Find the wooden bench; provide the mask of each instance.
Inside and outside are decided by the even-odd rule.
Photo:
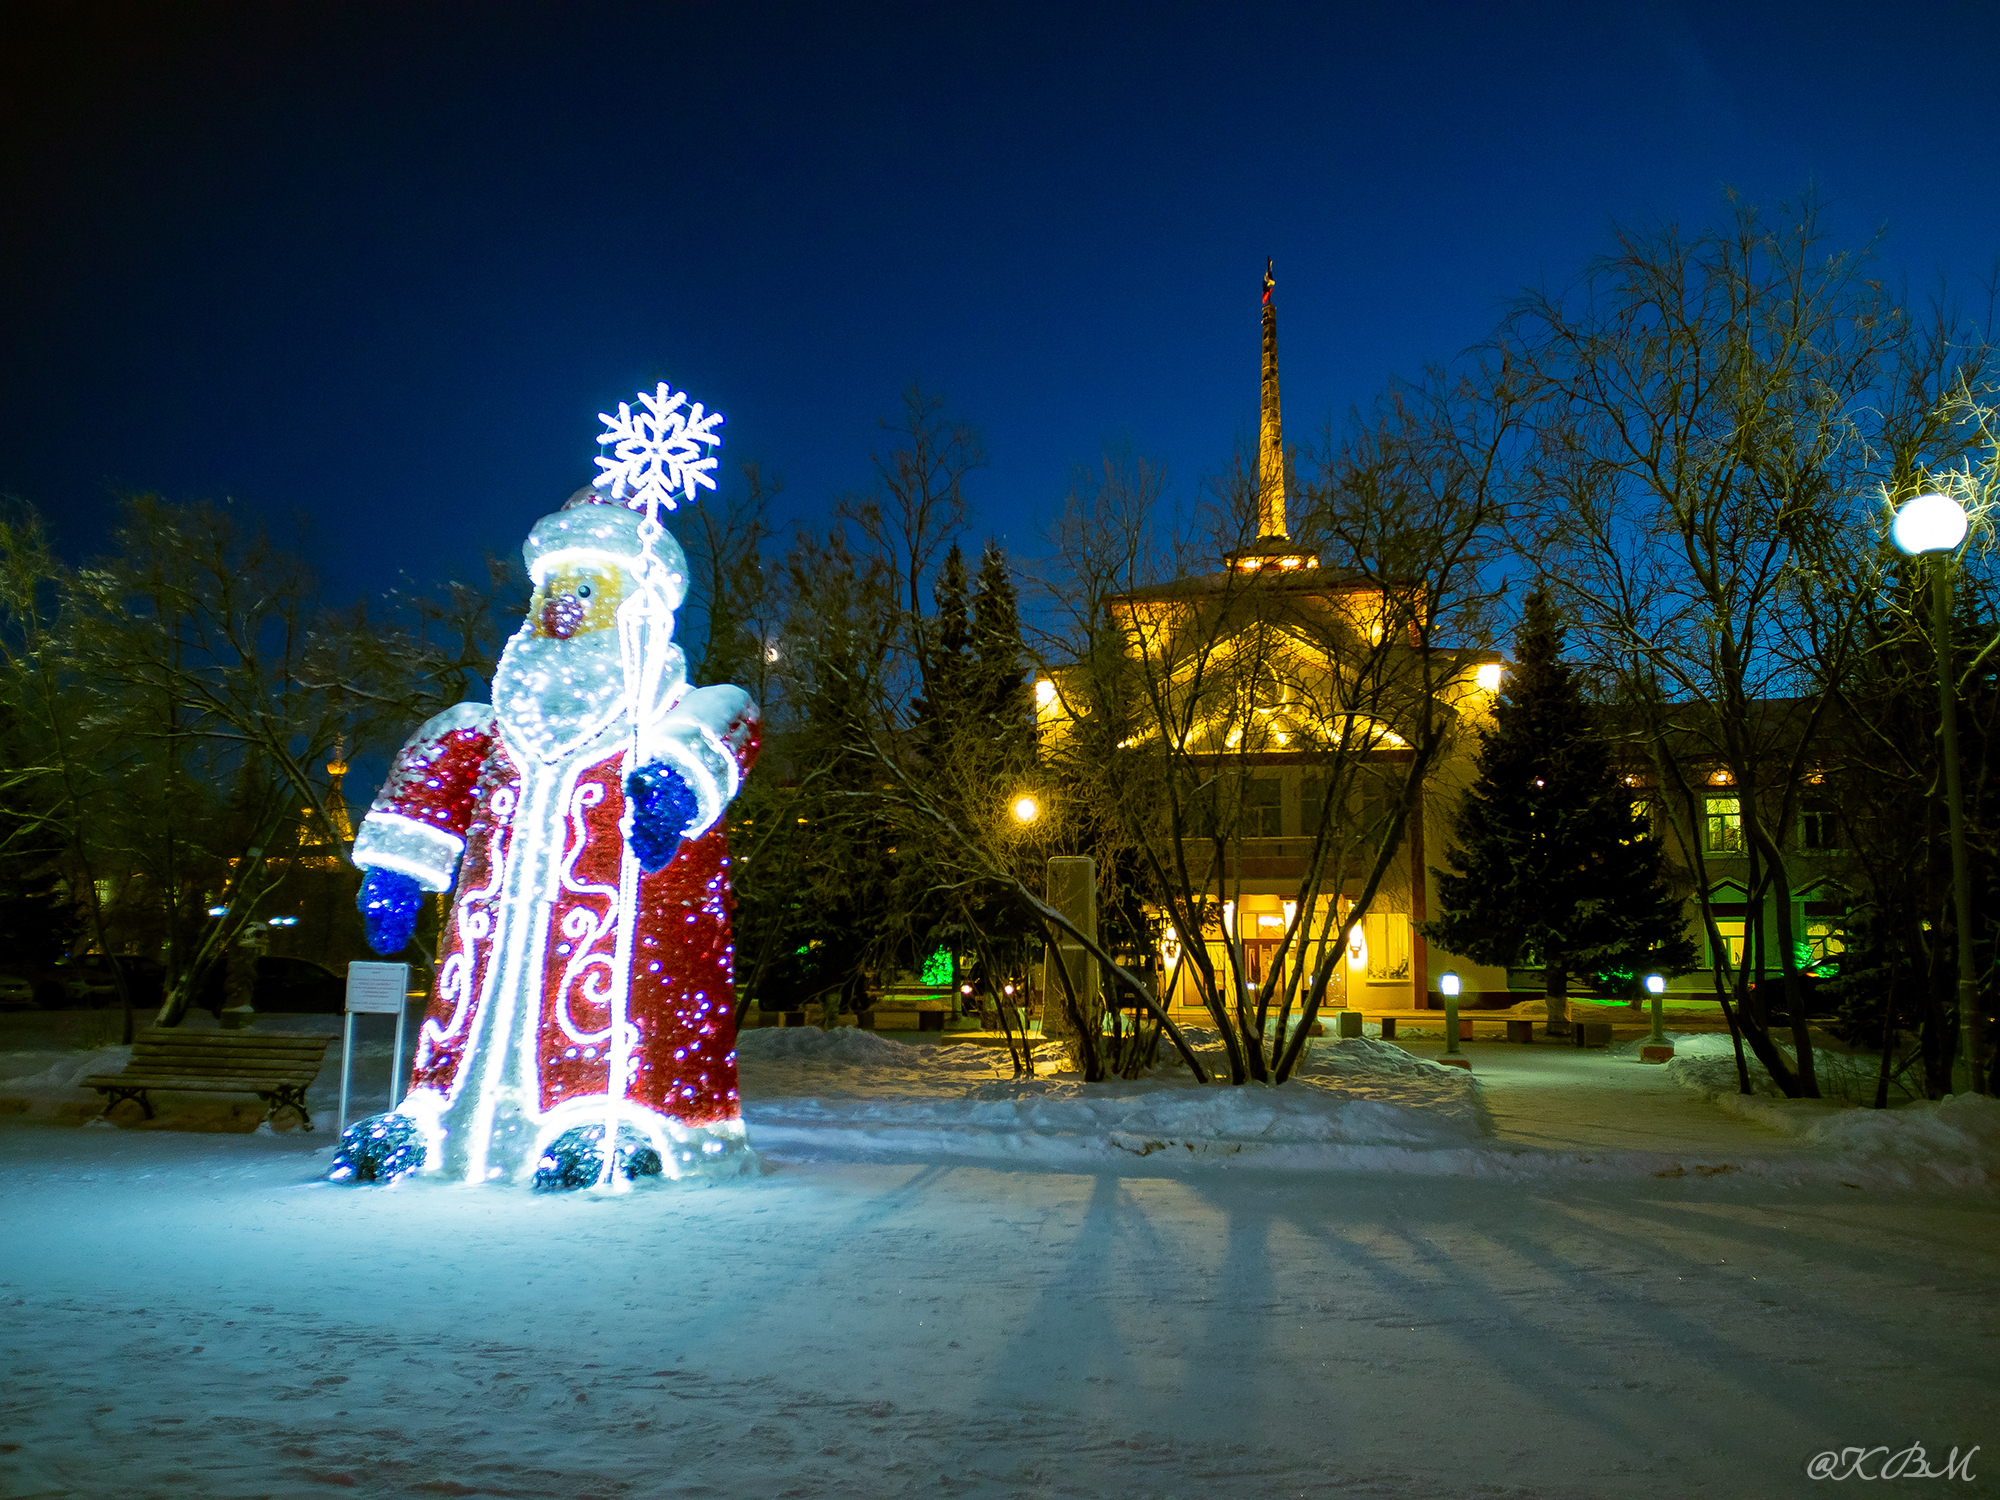
[[[147,1093],[153,1090],[186,1093],[248,1093],[268,1103],[267,1122],[283,1108],[295,1109],[308,1132],[313,1128],[305,1100],[306,1091],[317,1075],[332,1036],[284,1034],[249,1031],[208,1031],[154,1027],[139,1034],[130,1060],[120,1073],[93,1075],[80,1084],[106,1095],[105,1115],[127,1098],[139,1103],[148,1119],[155,1117]]]

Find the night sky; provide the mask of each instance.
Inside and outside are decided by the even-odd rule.
[[[1729,185],[1768,205],[1814,183],[1852,243],[1887,229],[1886,270],[1927,297],[1939,280],[1983,316],[1999,240],[1999,7],[1984,3],[1253,6],[891,6],[375,4],[16,4],[0,10],[0,488],[43,509],[72,557],[96,547],[118,490],[220,498],[269,517],[307,516],[332,595],[470,571],[592,475],[598,411],[663,377],[727,416],[724,469],[751,457],[785,477],[780,520],[811,519],[868,482],[877,421],[919,379],[984,431],[992,464],[974,480],[975,529],[1032,556],[1077,464],[1118,443],[1163,460],[1183,501],[1255,430],[1259,274],[1275,256],[1288,435],[1298,440],[1384,384],[1480,339],[1524,282],[1571,280],[1618,220],[1709,217]]]

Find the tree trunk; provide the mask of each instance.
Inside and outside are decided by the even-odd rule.
[[[1568,977],[1566,965],[1559,961],[1545,963],[1545,984],[1546,1032],[1553,1037],[1573,1035],[1567,1008],[1567,989]]]

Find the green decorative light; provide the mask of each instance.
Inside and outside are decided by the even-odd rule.
[[[948,949],[940,947],[925,962],[921,976],[921,983],[927,986],[948,986],[953,982],[955,970],[953,957]]]

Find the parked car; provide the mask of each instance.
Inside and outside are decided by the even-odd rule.
[[[12,974],[0,974],[0,1010],[33,1009],[37,1003],[35,982],[24,977]]]
[[[52,974],[60,990],[60,997],[43,990],[36,998],[43,1005],[91,1007],[115,1004],[120,1000],[116,974],[123,975],[133,1005],[143,1007],[158,1006],[164,994],[165,967],[156,960],[137,955],[84,954],[58,960]]]
[[[267,956],[256,958],[251,1006],[255,1012],[269,1014],[341,1014],[345,1009],[346,978],[319,963],[292,957]],[[211,967],[203,983],[199,1004],[218,1015],[227,1003],[224,965],[220,963]]]

